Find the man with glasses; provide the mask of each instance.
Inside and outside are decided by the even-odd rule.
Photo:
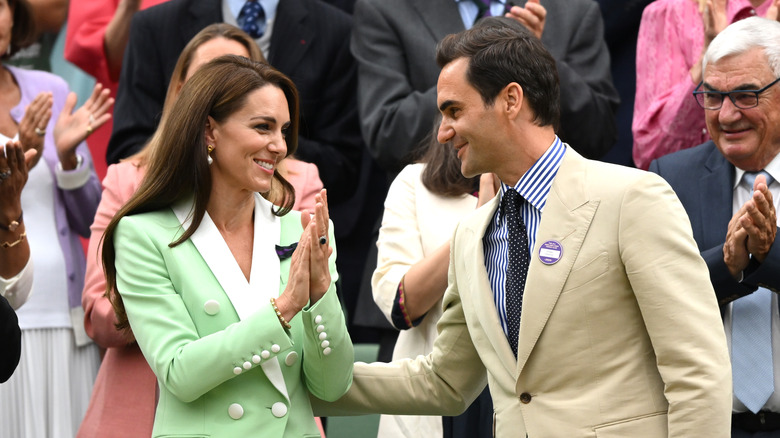
[[[780,245],[774,245],[777,229],[777,203],[780,198],[780,156],[780,85],[780,22],[754,17],[732,24],[715,38],[704,55],[702,64],[703,80],[692,96],[705,111],[706,121],[712,140],[699,146],[663,157],[653,162],[649,169],[665,178],[675,190],[689,215],[697,243],[710,271],[710,278],[722,310],[726,334],[730,347],[733,375],[733,402],[732,437],[780,437],[780,317],[777,293],[780,288]]]

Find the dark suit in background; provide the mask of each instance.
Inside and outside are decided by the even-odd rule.
[[[740,283],[732,277],[724,261],[723,247],[727,233],[728,224],[733,216],[732,206],[735,168],[719,151],[712,140],[693,148],[684,150],[659,158],[651,163],[649,170],[662,176],[672,187],[681,201],[690,219],[694,236],[702,255],[708,266],[712,283],[721,308],[732,301],[755,291],[759,283],[771,289],[780,289],[780,245],[773,245],[765,260],[755,270],[746,270],[744,280]]]
[[[465,29],[456,1],[450,0],[358,0],[355,5],[352,51],[359,64],[358,99],[363,134],[370,151],[384,169],[395,175],[407,162],[409,155],[432,129],[436,112],[436,85],[439,69],[435,61],[435,46],[445,36]],[[609,53],[603,38],[603,25],[598,6],[592,0],[546,0],[541,3],[548,10],[542,41],[556,61],[561,83],[561,128],[558,135],[587,157],[600,157],[614,144],[616,137],[614,113],[619,100],[610,75]]]
[[[603,161],[634,167],[632,154],[633,142],[633,137],[631,129],[636,86],[636,53],[638,32],[643,9],[654,0],[596,0],[600,7],[604,23],[604,36],[609,50],[611,61],[611,74],[621,101],[616,114],[617,136],[617,143],[602,157]]]

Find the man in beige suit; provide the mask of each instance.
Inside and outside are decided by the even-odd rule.
[[[386,364],[355,364],[353,386],[345,397],[321,412],[332,414],[381,413],[454,415],[462,411],[488,382],[494,404],[496,437],[566,438],[587,437],[728,437],[731,414],[731,373],[723,328],[706,267],[693,240],[687,215],[670,187],[657,174],[586,160],[556,137],[559,94],[555,62],[537,39],[505,19],[492,18],[467,31],[444,38],[436,54],[440,72],[437,102],[444,118],[439,130],[439,142],[453,141],[466,176],[492,172],[503,182],[498,196],[461,222],[452,239],[448,286],[433,352],[425,357]],[[510,191],[517,191],[522,198],[514,216],[524,233],[523,239],[506,238],[514,229]],[[513,334],[512,326],[519,309],[522,317]],[[517,262],[516,253],[525,253],[525,261]],[[518,266],[521,288],[516,290]]]

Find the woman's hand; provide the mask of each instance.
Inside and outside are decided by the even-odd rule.
[[[309,220],[305,210],[302,216],[302,223],[308,222],[304,227],[304,235],[308,234],[311,244],[310,267],[310,300],[311,304],[316,303],[327,291],[331,284],[331,278],[329,266],[329,257],[333,253],[333,249],[329,244],[329,214],[327,200],[327,193],[324,188],[319,194],[315,195],[315,211],[313,216]]]
[[[26,108],[25,113],[19,124],[19,141],[23,147],[25,152],[31,150],[37,151],[31,163],[30,168],[34,167],[37,163],[42,155],[47,127],[52,114],[51,110],[53,102],[53,97],[51,92],[40,92]]]
[[[28,178],[28,166],[37,152],[34,150],[30,150],[25,153],[22,145],[18,142],[9,141],[0,153],[0,222],[6,226],[17,220],[20,216],[22,212],[21,201],[21,196],[22,190],[26,183]]]
[[[115,100],[109,97],[109,89],[103,89],[102,84],[96,83],[91,96],[77,111],[73,111],[78,98],[74,92],[69,93],[62,111],[55,125],[54,132],[54,139],[60,162],[64,170],[71,170],[77,167],[76,147],[89,136],[93,131],[101,126],[110,119],[111,115],[107,112]]]
[[[308,303],[310,296],[309,288],[310,280],[310,264],[311,242],[308,234],[304,232],[297,246],[290,259],[291,261],[288,281],[284,291],[275,301],[277,307],[284,318],[288,323]],[[306,224],[304,224],[304,216],[308,216],[308,214],[304,214],[301,221],[305,229],[310,220],[306,219]]]
[[[477,209],[482,206],[494,197],[498,191],[499,183],[498,177],[492,173],[487,173],[480,175]]]
[[[702,18],[704,26],[705,41],[703,50],[705,51],[714,38],[729,25],[728,21],[726,9],[727,0],[707,0],[703,11],[702,12]]]

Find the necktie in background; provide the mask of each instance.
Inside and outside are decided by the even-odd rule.
[[[765,288],[761,287],[751,294],[735,300],[732,305],[732,365],[734,394],[752,413],[757,413],[765,404],[774,391],[774,378],[772,352],[771,327],[772,309],[772,292]],[[767,179],[767,184],[771,183],[771,177],[765,172],[745,173],[744,179],[752,189],[756,176],[762,173]]]
[[[502,198],[502,207],[506,216],[508,235],[508,263],[505,288],[505,301],[507,317],[508,340],[516,358],[518,350],[518,337],[522,306],[523,293],[530,259],[527,231],[521,213],[522,197],[513,189],[508,189]]]
[[[482,18],[491,16],[490,8],[491,0],[471,0],[476,5],[478,9],[478,13],[476,18],[474,22],[475,22]]]
[[[266,29],[266,19],[265,12],[260,3],[256,0],[248,0],[240,10],[237,20],[240,25],[241,29],[255,39],[260,38],[264,33]]]

